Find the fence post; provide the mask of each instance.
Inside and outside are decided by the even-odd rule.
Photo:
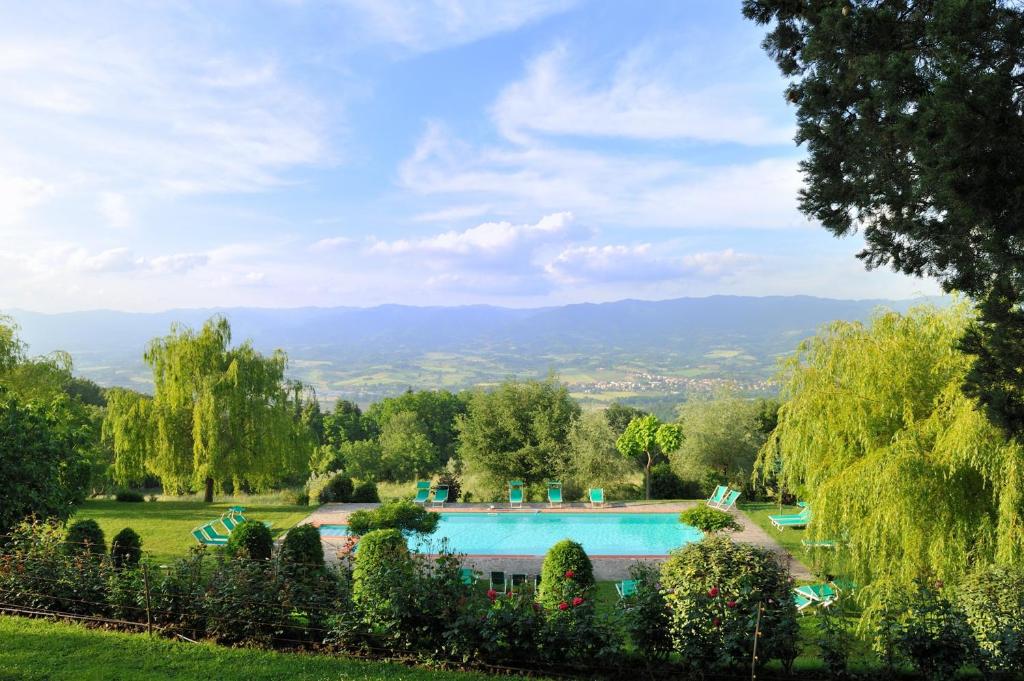
[[[757,651],[758,645],[758,640],[761,636],[760,625],[761,617],[764,607],[763,602],[759,602],[758,607],[755,625],[753,648],[751,671],[751,677],[752,681],[756,681],[756,675],[758,659]]]
[[[152,637],[152,625],[151,608],[150,585],[148,563],[143,562],[143,573],[145,593],[146,618],[147,630],[148,635]]]

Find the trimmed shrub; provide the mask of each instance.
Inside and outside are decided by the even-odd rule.
[[[434,532],[440,520],[440,515],[432,512],[407,499],[396,499],[384,503],[374,509],[362,509],[349,515],[348,522],[349,531],[353,534],[363,535],[375,530],[389,529],[422,534],[429,534]]]
[[[913,588],[902,591],[895,597],[896,602],[887,604],[883,618],[883,626],[887,629],[895,653],[909,659],[924,679],[941,681],[955,678],[959,669],[970,660],[973,650],[972,632],[965,613],[942,593],[941,587],[918,581]]]
[[[115,567],[120,568],[137,566],[141,556],[142,539],[133,529],[126,527],[116,534],[111,542],[110,553],[111,559]]]
[[[330,503],[345,503],[351,501],[353,490],[353,486],[351,478],[343,472],[339,472],[332,475],[318,492],[317,497],[320,504]]]
[[[1024,571],[1019,567],[993,566],[969,576],[958,586],[957,601],[964,612],[975,639],[978,665],[988,675],[1002,674],[1008,675],[1024,673],[1024,576]]]
[[[566,609],[563,604],[571,605],[574,599],[579,598],[589,601],[589,593],[594,585],[593,569],[591,561],[583,549],[582,545],[569,539],[565,539],[558,542],[549,549],[543,562],[541,574],[540,603],[548,609]]]
[[[661,584],[667,591],[665,598],[670,611],[669,630],[675,652],[680,653],[681,661],[694,672],[733,669],[744,664],[749,665],[754,635],[754,625],[759,607],[763,607],[760,620],[759,659],[762,664],[772,659],[780,659],[787,670],[795,658],[798,629],[795,607],[791,597],[792,579],[769,550],[732,542],[725,537],[712,535],[675,551],[661,566]]]
[[[104,555],[106,551],[105,537],[103,532],[96,521],[91,519],[83,519],[74,522],[69,527],[65,539],[65,551],[69,554],[90,553],[94,555]]]
[[[350,501],[354,503],[379,503],[380,499],[377,488],[376,483],[372,481],[364,481],[357,485],[352,492]]]
[[[672,470],[669,463],[664,461],[653,466],[650,471],[651,491],[651,499],[687,499],[696,497],[697,485],[683,480]]]
[[[115,495],[115,500],[119,502],[137,503],[144,502],[144,494],[131,490],[119,490]]]
[[[227,542],[226,549],[230,556],[260,560],[266,560],[270,558],[273,550],[273,539],[269,529],[260,522],[253,520],[246,520],[233,530]]]
[[[372,623],[376,620],[390,622],[395,620],[395,613],[403,607],[403,590],[413,574],[413,565],[405,539],[398,529],[381,529],[369,532],[361,538],[355,555],[352,577],[352,588],[353,600],[361,610],[365,620]]]
[[[315,526],[307,524],[297,526],[289,530],[283,541],[280,555],[282,560],[289,563],[311,566],[324,566],[323,548],[319,531]]]
[[[706,533],[713,533],[728,530],[739,531],[743,529],[741,525],[729,513],[709,507],[702,503],[694,507],[680,513],[679,518],[681,522],[696,528]]]

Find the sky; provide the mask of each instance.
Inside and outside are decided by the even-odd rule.
[[[99,308],[145,311],[184,307],[255,306],[259,307],[494,304],[514,307],[720,294],[900,298],[938,293],[935,283],[882,271],[866,272],[856,259],[860,238],[835,239],[797,210],[801,150],[793,144],[794,111],[783,99],[784,82],[759,45],[764,30],[742,19],[738,0],[609,1],[565,0],[244,0],[116,3],[6,2],[0,27],[0,307],[50,312]]]

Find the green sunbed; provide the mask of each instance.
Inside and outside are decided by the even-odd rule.
[[[795,593],[813,601],[818,605],[827,606],[834,602],[838,595],[837,589],[830,584],[822,583],[813,585],[805,585],[794,589]]]
[[[433,506],[439,506],[443,507],[444,503],[447,501],[449,493],[449,488],[446,486],[440,486],[434,490],[434,494],[432,502]]]
[[[423,504],[427,501],[430,495],[430,489],[431,485],[430,481],[421,481],[417,483],[417,488],[416,495],[414,499],[414,503]]]
[[[592,507],[603,506],[605,505],[605,497],[603,488],[591,488],[589,491],[589,497]]]
[[[210,539],[227,541],[230,536],[219,533],[214,526],[214,521],[212,521],[200,527],[200,528]]]
[[[795,514],[769,515],[769,519],[773,526],[781,530],[787,527],[798,528],[804,528],[810,520],[811,516],[810,506],[805,506],[799,513]]]
[[[621,599],[637,594],[638,584],[637,580],[623,580],[615,584],[620,600]]]
[[[223,546],[227,544],[227,538],[218,539],[214,539],[205,534],[202,528],[196,527],[191,532],[194,538],[202,545],[217,546]]]
[[[707,506],[715,506],[721,503],[729,489],[727,486],[722,485],[718,485],[711,496],[706,501]]]
[[[477,578],[476,573],[473,569],[462,567],[459,572],[461,581],[467,586],[471,586],[475,583]]]
[[[229,514],[236,520],[242,522],[247,522],[247,518],[243,515],[242,511],[242,507],[231,507],[229,510]],[[272,528],[273,523],[269,521],[259,521],[268,528]]]
[[[559,506],[563,503],[561,482],[552,481],[547,484],[547,494],[550,507],[551,506]]]
[[[509,481],[509,498],[510,506],[515,507],[521,507],[524,499],[524,482],[517,480]]]
[[[813,600],[808,598],[799,592],[795,592],[793,596],[794,603],[796,606],[798,612],[804,610],[808,607],[814,604]]]
[[[741,491],[731,490],[725,496],[721,502],[714,504],[708,501],[708,506],[724,511],[730,510],[735,504],[736,500],[740,497]]]

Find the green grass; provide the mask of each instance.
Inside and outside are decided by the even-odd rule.
[[[763,529],[769,536],[780,544],[788,551],[796,557],[803,557],[806,552],[800,541],[805,533],[803,529],[790,528],[780,531],[772,525],[768,517],[770,515],[799,513],[802,509],[796,506],[784,506],[780,507],[777,503],[767,502],[740,503],[740,509],[756,524]]]
[[[167,562],[186,554],[189,548],[197,544],[190,532],[195,526],[217,518],[238,500],[246,509],[246,518],[273,522],[272,531],[276,537],[312,512],[312,507],[279,504],[265,505],[251,504],[242,499],[227,499],[211,504],[206,504],[200,501],[165,501],[128,503],[105,500],[88,500],[77,512],[74,519],[91,518],[99,523],[108,541],[123,528],[130,527],[141,536],[144,550],[157,562]]]
[[[497,678],[481,674],[436,671],[380,662],[367,662],[340,657],[218,647],[211,644],[196,644],[149,637],[144,634],[130,634],[89,629],[80,625],[4,616],[0,621],[0,681],[108,681],[117,680],[148,681],[167,680],[275,681],[282,679],[297,681],[393,679],[415,681],[450,679],[469,681]]]

